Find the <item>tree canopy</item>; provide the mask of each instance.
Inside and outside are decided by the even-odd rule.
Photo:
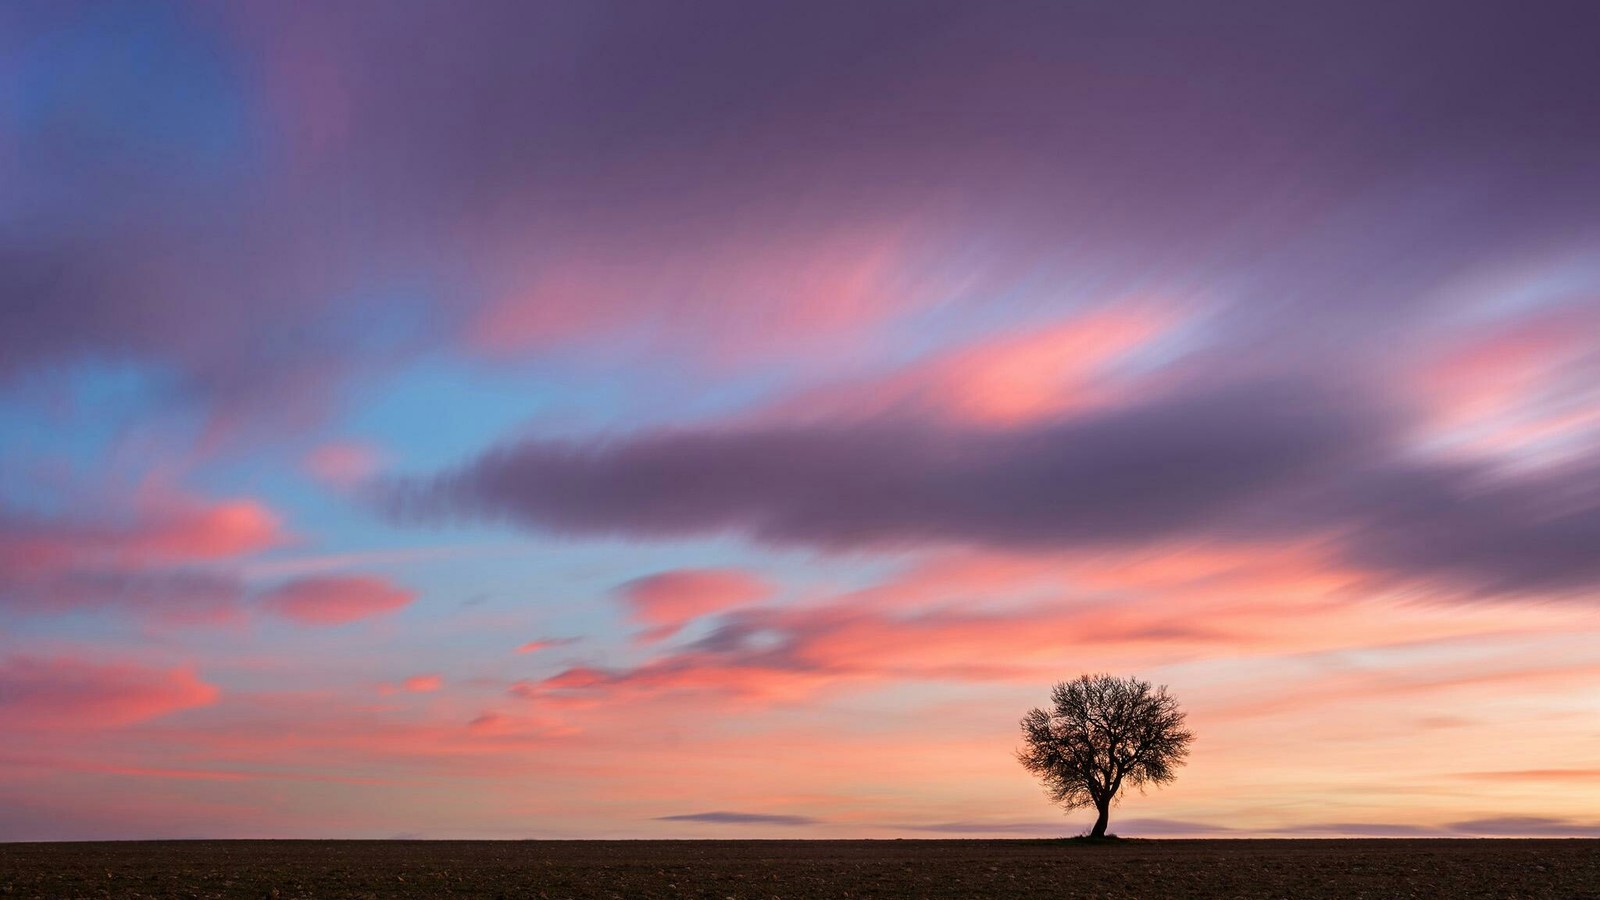
[[[1157,687],[1139,679],[1097,674],[1057,683],[1051,691],[1051,709],[1032,708],[1020,721],[1025,745],[1016,755],[1026,769],[1041,779],[1051,800],[1068,810],[1092,806],[1099,812],[1090,837],[1101,837],[1105,834],[1110,808],[1124,787],[1144,788],[1174,781],[1176,768],[1185,762],[1193,736],[1184,726],[1186,715],[1164,685]]]

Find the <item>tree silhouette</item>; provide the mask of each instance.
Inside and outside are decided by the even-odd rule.
[[[1051,694],[1053,709],[1031,709],[1021,721],[1025,747],[1016,753],[1021,764],[1042,781],[1051,800],[1067,810],[1094,806],[1099,813],[1090,837],[1104,837],[1111,807],[1125,785],[1141,788],[1168,783],[1175,778],[1175,769],[1185,761],[1194,735],[1184,728],[1185,714],[1164,685],[1154,688],[1146,681],[1100,674],[1055,684]]]

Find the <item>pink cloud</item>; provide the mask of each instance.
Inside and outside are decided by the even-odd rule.
[[[527,234],[500,251],[496,271],[512,270],[498,299],[488,304],[466,328],[470,345],[485,353],[502,356],[608,334],[649,335],[648,340],[699,347],[699,358],[715,363],[817,344],[817,340],[850,338],[901,312],[934,302],[942,292],[915,266],[909,229],[890,223],[838,228],[774,223],[709,235],[689,234],[676,224],[627,235],[573,236],[570,229],[557,238],[566,246],[530,265]]]
[[[443,679],[439,674],[425,674],[408,677],[401,682],[402,688],[408,692],[421,693],[438,691],[442,687]]]
[[[379,470],[382,458],[380,452],[373,445],[352,441],[337,441],[324,444],[310,451],[302,461],[306,471],[323,482],[339,489],[347,489],[369,478]]]
[[[523,699],[589,702],[667,692],[706,693],[767,703],[800,699],[832,686],[935,681],[1029,683],[1056,677],[1063,668],[1147,666],[1222,656],[1236,660],[1273,655],[1383,646],[1400,633],[1414,640],[1444,640],[1561,628],[1579,614],[1561,607],[1514,613],[1486,603],[1466,608],[1380,602],[1362,572],[1342,566],[1317,542],[1176,544],[1123,553],[1020,555],[965,553],[932,557],[880,584],[811,603],[783,606],[736,604],[688,613],[714,616],[706,637],[627,668],[576,665],[543,680],[517,682],[510,693]]]
[[[758,608],[736,611],[719,618],[712,634],[687,648],[666,653],[626,670],[577,665],[541,681],[517,682],[509,693],[527,700],[623,699],[641,694],[704,693],[764,703],[800,701],[829,686],[848,684],[867,687],[892,682],[932,681],[1029,682],[1045,678],[1091,647],[1098,660],[1165,654],[1183,655],[1230,644],[1235,638],[1226,625],[1196,622],[1171,610],[1123,609],[1115,606],[1039,605],[992,609],[943,608],[910,612],[863,608],[845,598],[825,605],[788,609]]]
[[[1424,359],[1412,386],[1428,414],[1426,426],[1431,437],[1453,441],[1473,451],[1511,456],[1560,442],[1600,439],[1600,396],[1585,388],[1600,376],[1600,358],[1590,337],[1600,325],[1600,317],[1591,309],[1561,308],[1542,311],[1517,320],[1496,322],[1449,343]]]
[[[619,586],[617,594],[630,609],[632,620],[650,627],[643,637],[648,641],[662,640],[674,634],[691,621],[705,615],[756,602],[770,595],[773,587],[753,575],[736,569],[679,569],[642,577]]]
[[[381,684],[378,689],[381,694],[390,695],[401,692],[412,693],[430,693],[439,691],[443,687],[444,681],[441,675],[429,673],[411,676],[401,680],[398,684],[390,683]]]
[[[570,737],[579,734],[581,730],[549,719],[525,716],[515,716],[492,710],[480,714],[468,722],[468,731],[476,736],[515,740],[533,738]]]
[[[498,712],[488,711],[473,718],[468,724],[470,730],[482,732],[494,732],[502,730],[510,721],[510,717]]]
[[[398,610],[415,600],[414,592],[401,588],[382,578],[369,576],[308,576],[288,582],[262,596],[259,601],[266,609],[279,616],[304,625],[338,625]]]
[[[142,498],[128,521],[40,520],[26,519],[0,520],[0,573],[17,577],[86,566],[137,568],[210,561],[250,554],[282,543],[286,538],[277,515],[258,500],[239,498],[208,502],[184,496],[165,495]]]
[[[111,508],[95,515],[46,519],[0,515],[0,605],[33,613],[56,613],[87,609],[113,609],[174,623],[213,623],[238,618],[243,590],[237,575],[204,564],[241,558],[287,541],[278,516],[260,501],[244,498],[209,501],[167,491],[144,493],[126,510]]]
[[[528,654],[558,647],[570,645],[576,642],[576,638],[565,637],[567,638],[542,638],[527,642],[517,647],[515,652],[522,654]]]
[[[936,353],[889,373],[806,390],[758,413],[759,420],[828,419],[861,419],[888,414],[932,414],[978,423],[1010,425],[1077,412],[1114,403],[1131,389],[1115,368],[1131,354],[1172,333],[1183,322],[1173,308],[1152,302],[1130,301],[1072,314],[1055,322],[1012,331]]]
[[[147,530],[131,533],[124,538],[125,552],[134,557],[166,562],[232,557],[268,548],[284,540],[278,518],[260,502],[241,499],[209,504],[184,505],[166,510],[156,516]]]
[[[200,680],[190,668],[161,669],[132,664],[98,663],[59,657],[12,656],[0,662],[0,713],[9,727],[21,729],[96,729],[127,725],[215,702],[220,690]]]

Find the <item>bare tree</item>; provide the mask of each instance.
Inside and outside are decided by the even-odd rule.
[[[1168,783],[1175,778],[1175,769],[1186,760],[1193,735],[1184,728],[1185,714],[1164,685],[1154,688],[1147,681],[1099,674],[1056,684],[1052,690],[1052,710],[1033,708],[1020,721],[1025,745],[1016,755],[1024,767],[1042,780],[1051,800],[1069,810],[1092,806],[1099,812],[1090,837],[1105,835],[1111,806],[1124,786],[1143,787]]]

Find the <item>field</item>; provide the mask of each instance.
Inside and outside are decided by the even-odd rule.
[[[1600,900],[1600,840],[1131,840],[1092,845],[1067,841],[1011,840],[898,841],[579,841],[575,842],[265,841],[200,841],[0,844],[0,897],[13,898],[495,898],[961,898],[1552,898]]]

